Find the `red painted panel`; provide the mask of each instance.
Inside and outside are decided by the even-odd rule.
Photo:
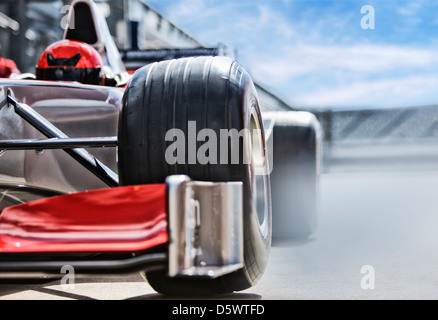
[[[4,209],[0,215],[0,252],[127,252],[144,250],[167,243],[166,194],[166,188],[164,184],[154,185],[130,186],[90,191],[39,200]]]

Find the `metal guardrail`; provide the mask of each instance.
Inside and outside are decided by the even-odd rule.
[[[379,170],[418,169],[438,169],[438,104],[430,106],[421,106],[400,108],[378,109],[344,110],[333,110],[313,111],[321,123],[324,135],[323,152],[324,172],[344,170],[366,170],[375,169]]]

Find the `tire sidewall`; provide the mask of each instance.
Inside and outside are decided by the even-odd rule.
[[[265,199],[268,213],[265,218],[267,224],[264,232],[262,232],[256,208],[254,206],[254,194],[251,189],[251,181],[254,177],[251,171],[251,165],[245,165],[241,170],[244,175],[241,179],[244,183],[244,267],[241,272],[243,272],[248,282],[242,286],[239,290],[243,290],[255,285],[261,278],[266,268],[270,252],[272,235],[272,211],[270,182],[269,175],[267,174],[269,166],[267,162],[268,158],[262,119],[256,89],[248,74],[245,74],[242,82],[239,87],[241,91],[239,94],[242,102],[242,114],[244,122],[244,129],[249,130],[252,116],[256,119],[261,129],[261,136],[266,163],[265,164],[266,174],[264,178],[266,195]],[[250,151],[249,142],[246,138],[243,147],[243,152],[248,156]]]

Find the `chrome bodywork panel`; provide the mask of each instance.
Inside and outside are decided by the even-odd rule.
[[[8,90],[13,93],[15,99],[20,103],[27,104],[58,128],[70,137],[105,137],[117,135],[118,119],[123,93],[122,89],[107,87],[79,85],[62,83],[26,80],[0,80],[0,104],[5,103]],[[0,174],[24,179],[27,183],[62,192],[72,192],[102,188],[106,186],[62,150],[45,150],[41,152],[36,152],[32,150],[20,151],[6,151],[0,157]],[[10,106],[4,106],[0,111],[0,139],[4,140],[25,139],[41,139],[45,137],[20,118]],[[116,148],[93,148],[87,150],[112,170],[117,172]]]

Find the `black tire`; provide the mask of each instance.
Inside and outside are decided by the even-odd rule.
[[[165,61],[146,66],[136,72],[125,92],[119,127],[119,177],[122,185],[163,183],[168,175],[187,174],[192,180],[220,182],[233,181],[243,181],[244,188],[244,268],[238,271],[215,279],[169,278],[165,271],[150,272],[145,275],[151,286],[158,292],[169,295],[211,295],[243,290],[255,285],[262,275],[266,267],[271,243],[271,211],[269,174],[254,179],[253,165],[244,164],[243,153],[250,153],[250,139],[245,139],[239,146],[239,160],[238,164],[193,164],[188,164],[188,151],[185,155],[185,164],[169,165],[165,157],[165,151],[174,141],[164,141],[167,130],[178,128],[184,132],[188,147],[188,121],[196,121],[196,133],[205,128],[212,129],[219,138],[221,129],[249,129],[255,125],[260,127],[260,152],[264,154],[266,150],[263,126],[255,87],[249,76],[239,64],[229,58],[219,57],[200,57]],[[264,195],[256,199],[252,184],[256,180]],[[221,150],[219,140],[217,146],[218,163],[221,158]],[[228,156],[231,157],[231,143],[228,147]],[[200,146],[206,142],[197,142],[196,151]],[[267,172],[266,164],[263,169]],[[262,227],[261,219],[265,222]]]
[[[274,140],[267,143],[272,146],[272,170],[271,175],[273,228],[273,244],[306,239],[316,231],[318,218],[318,205],[319,183],[321,160],[321,129],[318,121],[314,115],[307,112],[286,111],[284,112],[269,112],[263,113],[264,120],[271,123],[272,134],[267,138]]]

